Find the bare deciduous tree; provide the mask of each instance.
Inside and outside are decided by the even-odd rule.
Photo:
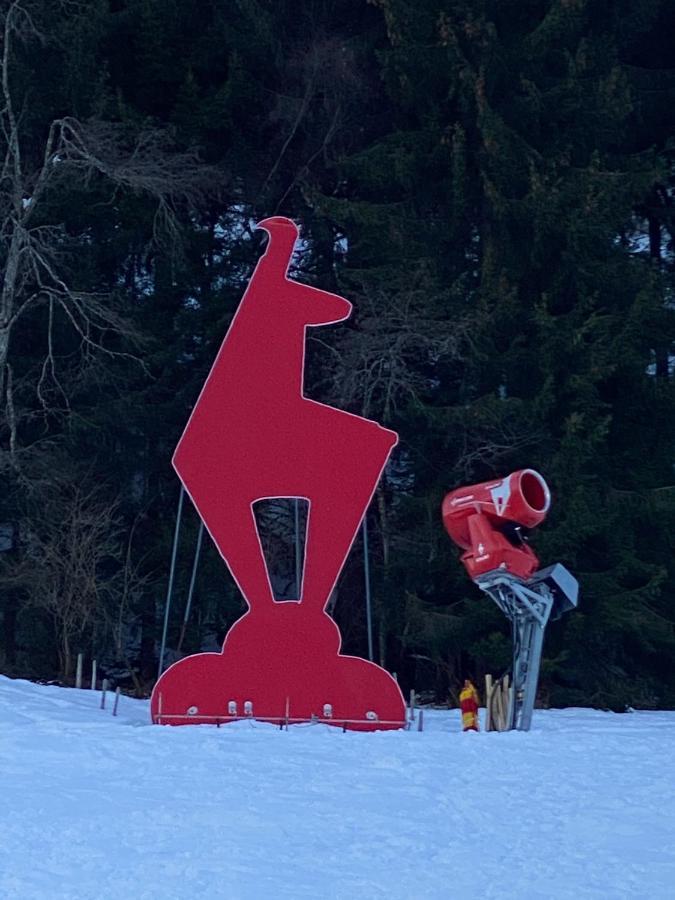
[[[121,524],[117,516],[117,504],[106,499],[99,488],[87,488],[69,481],[56,485],[49,498],[41,497],[40,516],[28,514],[20,524],[22,554],[18,560],[4,569],[2,580],[3,586],[23,589],[27,607],[45,611],[53,623],[62,677],[67,680],[72,672],[74,644],[106,619],[106,609],[119,598],[121,577],[123,573]]]
[[[428,277],[424,264],[420,263],[416,271],[408,272],[405,283],[396,286],[353,283],[344,287],[345,294],[356,302],[356,327],[345,332],[338,342],[325,343],[312,335],[310,341],[321,343],[323,350],[333,357],[333,363],[325,366],[327,376],[323,386],[331,400],[342,406],[357,410],[361,415],[373,417],[388,424],[402,405],[409,402],[420,404],[433,388],[432,368],[443,358],[457,359],[461,357],[462,345],[467,338],[469,330],[468,318],[451,320],[442,309],[442,298],[429,296]]]
[[[62,391],[57,374],[53,335],[57,315],[66,321],[78,336],[82,354],[132,355],[106,340],[111,333],[132,352],[139,336],[125,319],[117,313],[109,296],[77,289],[68,282],[64,260],[69,241],[61,222],[50,222],[46,198],[70,184],[85,185],[100,182],[109,185],[111,206],[119,192],[132,192],[147,196],[155,203],[154,239],[174,241],[178,236],[177,210],[198,203],[206,189],[213,190],[218,173],[200,164],[195,153],[173,152],[169,133],[154,127],[134,133],[122,125],[95,120],[83,122],[71,117],[57,118],[49,126],[38,164],[31,164],[36,154],[27,152],[28,139],[22,128],[23,99],[14,97],[13,73],[15,44],[41,44],[47,40],[36,25],[29,0],[15,0],[7,4],[0,24],[3,40],[0,68],[1,95],[0,132],[5,148],[0,149],[0,262],[3,273],[0,285],[0,423],[3,427],[5,450],[13,467],[17,468],[17,416],[11,338],[18,321],[28,310],[42,304],[47,307],[44,361],[35,387],[41,404],[45,407],[48,383]],[[66,13],[74,4],[61,0]]]

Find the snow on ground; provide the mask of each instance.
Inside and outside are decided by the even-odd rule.
[[[118,718],[98,708],[100,694],[38,685],[0,677],[0,899],[5,900],[191,900],[204,897],[249,900],[320,898],[453,898],[575,898],[675,898],[675,712],[639,712],[623,715],[578,709],[537,712],[531,733],[461,734],[458,711],[426,711],[424,732],[347,733],[321,725],[296,726],[285,732],[259,723],[173,728],[148,725],[148,703],[122,697]]]

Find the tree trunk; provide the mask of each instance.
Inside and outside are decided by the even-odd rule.
[[[65,685],[70,680],[72,672],[72,658],[70,638],[67,627],[63,624],[61,631],[61,680]]]
[[[661,269],[662,259],[662,231],[661,224],[656,215],[650,214],[648,218],[649,248],[650,257],[657,268]],[[654,350],[655,354],[655,373],[658,378],[668,378],[669,374],[669,343],[657,345]],[[658,197],[656,197],[654,202],[658,202]]]
[[[9,327],[4,325],[0,321],[0,404],[4,405],[5,375],[9,349]]]
[[[18,604],[14,596],[8,595],[5,600],[3,619],[2,639],[3,643],[3,652],[5,663],[8,667],[13,667],[16,662],[16,632],[18,608]]]
[[[147,598],[141,613],[141,638],[139,652],[139,665],[141,680],[146,683],[155,679],[157,662],[155,653],[156,627],[156,608],[154,596]]]

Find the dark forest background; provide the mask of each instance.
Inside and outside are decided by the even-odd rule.
[[[350,298],[356,313],[346,325],[310,331],[307,395],[375,419],[400,432],[400,441],[369,513],[376,656],[402,683],[442,700],[455,695],[460,678],[504,671],[511,655],[507,621],[468,580],[441,525],[440,502],[446,490],[524,467],[540,469],[552,486],[554,508],[532,543],[545,562],[562,561],[581,581],[581,608],[549,627],[541,685],[542,703],[675,707],[675,434],[674,315],[675,5],[665,0],[91,0],[0,0],[2,39],[0,121],[0,672],[69,682],[77,652],[98,657],[105,672],[147,691],[155,675],[179,486],[169,459],[264,243],[253,223],[267,215],[288,214],[302,225],[304,240],[294,276]],[[216,647],[244,604],[211,542],[204,546],[191,617],[180,635],[198,525],[195,510],[187,509],[181,535],[168,655]],[[356,543],[331,603],[349,653],[367,654],[362,550]],[[277,585],[293,574],[288,509],[268,510],[264,535]]]

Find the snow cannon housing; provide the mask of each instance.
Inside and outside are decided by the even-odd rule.
[[[543,477],[533,469],[518,470],[503,478],[459,488],[447,494],[442,503],[443,523],[450,537],[464,552],[461,559],[470,577],[475,580],[489,572],[502,571],[524,580],[529,579],[539,567],[539,560],[527,543],[523,530],[535,527],[544,521],[550,507],[550,491]]]

